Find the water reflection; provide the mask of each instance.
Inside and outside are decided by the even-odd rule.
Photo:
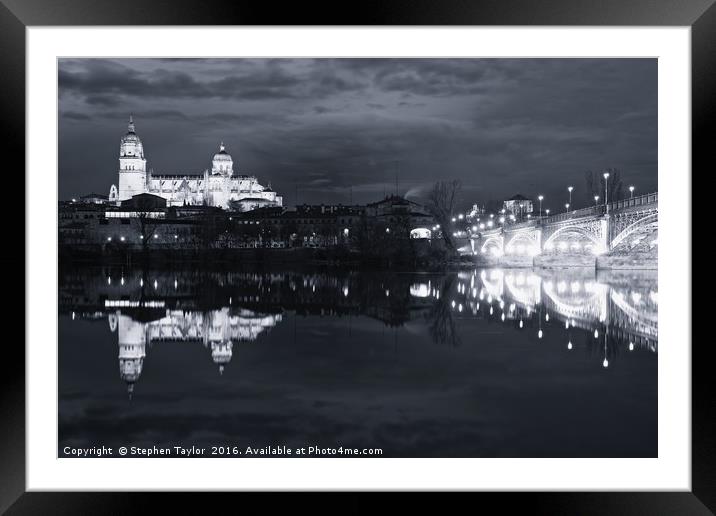
[[[656,353],[658,346],[658,292],[655,272],[604,272],[479,269],[442,274],[408,274],[297,272],[195,272],[103,270],[63,271],[60,276],[60,315],[69,315],[72,320],[106,320],[118,346],[119,373],[131,396],[153,344],[161,342],[194,342],[204,347],[221,375],[232,359],[234,351],[241,343],[255,341],[283,322],[285,314],[329,316],[350,319],[359,316],[381,321],[387,328],[402,328],[414,321],[423,322],[434,344],[450,346],[479,345],[468,327],[471,320],[497,325],[506,345],[522,331],[538,342],[547,337],[561,339],[569,352],[584,351],[604,368],[614,367],[620,354],[641,349]]]

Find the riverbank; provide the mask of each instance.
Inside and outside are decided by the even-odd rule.
[[[413,253],[402,256],[376,253],[369,255],[345,248],[251,248],[207,249],[203,250],[174,248],[170,249],[124,250],[101,248],[61,248],[59,259],[61,265],[78,265],[87,264],[132,266],[137,265],[164,266],[209,265],[220,268],[231,267],[238,265],[268,266],[275,265],[304,266],[319,266],[356,269],[417,270],[429,272],[470,267],[479,267],[513,269],[525,268],[549,269],[582,268],[594,270],[658,270],[658,256],[654,253],[623,255],[552,254],[533,256],[505,255],[501,256],[483,255],[463,255],[448,259],[442,253]]]
[[[247,265],[254,267],[275,266],[299,267],[304,266],[352,269],[403,270],[439,271],[445,269],[447,265],[443,256],[423,252],[398,255],[386,252],[367,254],[345,248],[310,248],[306,247],[286,248],[235,248],[189,249],[175,248],[139,250],[116,249],[92,247],[60,249],[59,262],[61,266],[105,265],[114,266],[186,267],[199,265],[221,269]],[[464,265],[473,265],[470,260]]]

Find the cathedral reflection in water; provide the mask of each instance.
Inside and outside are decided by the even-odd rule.
[[[283,272],[196,272],[136,271],[105,269],[60,272],[60,314],[75,320],[106,320],[118,346],[119,377],[127,384],[130,398],[136,383],[140,381],[145,360],[151,360],[153,344],[161,342],[195,342],[206,349],[208,359],[216,363],[219,375],[229,366],[234,352],[241,343],[259,340],[284,320],[287,311],[297,315],[362,316],[382,321],[387,328],[400,328],[414,321],[424,322],[434,344],[480,346],[479,334],[474,337],[459,328],[474,319],[481,319],[503,332],[508,346],[511,332],[529,332],[537,343],[549,332],[558,333],[568,352],[587,351],[597,367],[613,368],[622,352],[641,350],[658,353],[658,291],[655,272],[618,272],[481,269],[444,274],[392,274],[343,272],[319,273]]]

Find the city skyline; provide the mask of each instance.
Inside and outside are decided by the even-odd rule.
[[[396,192],[415,200],[421,199],[436,178],[461,180],[460,210],[475,202],[506,199],[517,193],[533,197],[541,193],[555,212],[567,201],[567,185],[574,186],[573,206],[591,204],[583,173],[613,167],[619,169],[626,184],[635,184],[639,194],[657,190],[657,64],[655,59],[61,59],[59,63],[59,191],[61,199],[94,192],[106,194],[116,180],[118,144],[132,113],[145,146],[148,165],[158,173],[202,174],[221,140],[234,157],[236,173],[257,175],[284,196],[287,207],[298,203],[367,203]]]

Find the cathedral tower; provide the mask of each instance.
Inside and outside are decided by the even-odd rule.
[[[140,139],[136,134],[132,116],[130,115],[128,127],[128,132],[122,137],[120,145],[119,168],[119,190],[118,195],[120,201],[129,199],[133,196],[147,191],[146,162],[143,151],[143,147]]]

